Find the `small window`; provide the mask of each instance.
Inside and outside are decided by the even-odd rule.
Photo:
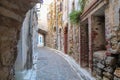
[[[56,32],[56,27],[54,27],[54,32]]]
[[[60,4],[60,11],[62,11],[62,1]]]

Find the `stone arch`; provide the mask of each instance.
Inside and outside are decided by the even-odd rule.
[[[36,0],[0,0],[0,23],[1,21],[0,26],[0,80],[13,80],[14,76],[14,71],[13,69],[14,65],[17,55],[17,45],[20,33],[20,31],[22,23],[23,20],[27,11],[34,6],[36,2],[39,2]]]

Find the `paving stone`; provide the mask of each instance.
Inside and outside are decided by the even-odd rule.
[[[76,68],[73,69],[69,63],[70,62],[72,62],[73,65],[72,59],[71,61],[70,59],[69,62],[66,59],[67,57],[60,55],[60,53],[53,50],[52,50],[45,48],[38,48],[37,51],[38,51],[37,56],[35,52],[34,55],[33,54],[35,60],[33,60],[33,63],[37,63],[33,65],[34,68],[33,73],[30,80],[94,80],[93,78],[89,79],[90,78],[86,77],[86,75],[90,74],[88,73],[85,75],[82,73],[84,73],[84,69],[83,71],[82,69],[83,72],[79,72],[82,74],[83,74],[84,75],[79,76],[78,74],[79,70],[77,73],[74,69]]]
[[[44,48],[39,48],[39,53],[37,57],[39,58],[37,58],[36,71],[36,80],[80,80],[79,76],[75,73],[75,72],[70,66],[65,59],[64,59],[60,56],[54,52],[50,50],[48,50]]]

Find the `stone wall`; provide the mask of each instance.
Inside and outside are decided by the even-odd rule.
[[[26,0],[28,1],[22,0],[11,0],[13,1],[5,0],[0,0],[0,23],[1,21],[0,28],[0,80],[13,80],[14,74],[13,66],[15,62],[17,55],[17,44],[19,37],[19,33],[21,28],[22,22],[25,16],[25,13],[35,4],[33,3],[38,1],[34,0],[36,1],[30,0]]]
[[[86,2],[85,1],[85,6],[84,11],[88,10],[88,8],[97,0],[85,0]]]
[[[70,14],[72,10],[79,10],[80,8],[79,7],[78,0],[72,0],[68,1],[67,7],[68,9],[67,15],[68,17],[67,21],[68,19],[68,54],[72,57],[79,63],[80,59],[79,61],[80,57],[79,52],[80,51],[79,48],[79,23],[78,25],[72,24],[71,23],[69,19],[69,14]]]
[[[120,49],[119,44],[119,34],[120,18],[119,20],[120,14],[119,12],[120,8],[120,1],[118,0],[109,0],[109,4],[107,6],[106,4],[105,13],[105,32],[107,45],[106,46],[107,51],[99,51],[95,52],[93,56],[94,56],[93,59],[93,71],[96,76],[98,80],[119,80],[120,78],[120,67],[119,63],[120,65],[120,59],[119,61],[120,57],[119,50]]]
[[[47,15],[48,15],[47,19],[48,23],[48,32],[46,36],[46,44],[47,46],[52,48],[56,48],[56,40],[55,42],[56,36],[56,31],[55,22],[56,18],[55,20],[56,15],[55,10],[56,9],[55,5],[56,5],[55,1],[53,2],[49,5],[49,11]]]
[[[108,56],[107,57],[105,53],[107,52],[104,51],[97,51],[99,52],[95,52],[94,55],[93,64],[94,62],[93,67],[94,65],[93,70],[94,70],[93,73],[94,71],[94,76],[96,76],[97,80],[119,80],[120,79],[119,70],[120,72],[119,65],[120,67],[119,63],[120,65],[120,59],[119,61],[120,56],[119,58],[120,55],[114,55]]]
[[[120,22],[120,18],[119,20],[120,15],[120,11],[119,13],[120,7],[120,1],[111,0],[113,1],[110,0],[109,3],[110,4],[106,6],[105,15],[105,19],[106,33],[106,41],[109,43],[107,45],[108,53],[111,53],[116,54],[120,51],[118,50],[119,44],[119,34],[120,28],[119,30]],[[109,16],[110,15],[112,16]]]
[[[69,25],[68,32],[68,54],[71,56],[79,63],[79,27],[75,25],[73,26]]]

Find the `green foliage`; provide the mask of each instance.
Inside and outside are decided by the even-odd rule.
[[[80,16],[82,13],[83,12],[86,1],[87,0],[79,0],[80,10],[73,10],[69,15],[70,20],[72,24],[79,24],[80,22]]]
[[[71,23],[76,24],[78,24],[80,20],[80,16],[81,12],[79,11],[77,11],[73,10],[69,15]]]

